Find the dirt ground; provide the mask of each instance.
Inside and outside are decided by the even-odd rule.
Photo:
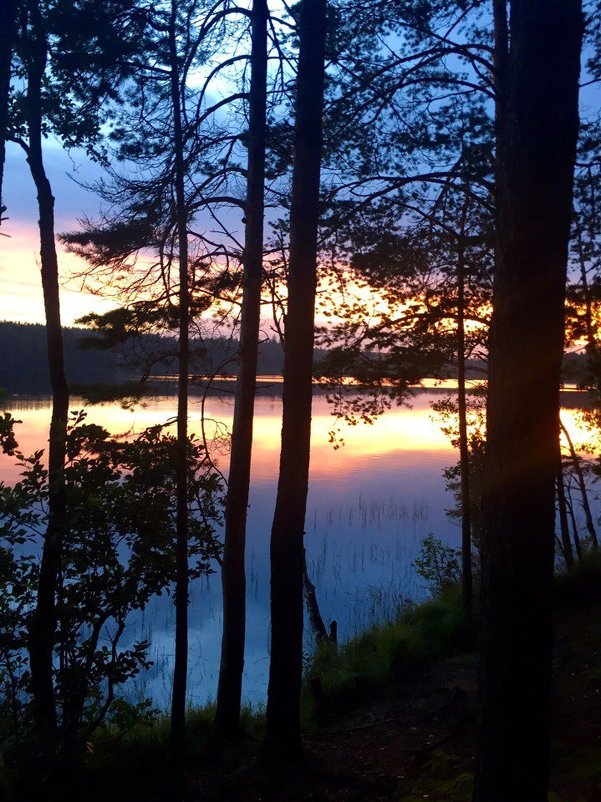
[[[399,685],[391,692],[332,721],[328,727],[306,737],[304,763],[276,770],[261,762],[260,743],[250,740],[226,748],[214,743],[202,760],[171,773],[162,761],[141,754],[141,763],[114,767],[84,779],[85,794],[77,793],[72,802],[237,802],[470,802],[473,783],[475,732],[476,655],[468,654],[444,661]],[[595,589],[595,598],[564,604],[557,618],[554,666],[553,728],[553,769],[549,802],[601,802],[601,592]]]
[[[377,802],[381,800],[447,802],[470,800],[473,782],[476,670],[476,655],[465,655],[437,665],[401,687],[392,698],[371,703],[338,720],[330,729],[305,737],[306,753],[304,765],[276,771],[266,767],[252,754],[236,768],[221,772],[214,767],[187,775],[182,799],[212,802]],[[550,802],[599,802],[601,798],[601,603],[595,602],[578,611],[566,610],[558,617],[554,666],[553,737],[553,771]]]

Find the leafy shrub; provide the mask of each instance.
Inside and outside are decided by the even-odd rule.
[[[176,440],[157,425],[130,439],[114,437],[103,427],[87,422],[84,411],[70,416],[66,445],[65,483],[67,520],[62,537],[61,570],[57,601],[57,641],[55,645],[54,680],[61,739],[85,741],[111,712],[118,719],[129,719],[135,711],[122,704],[115,707],[121,685],[149,666],[147,640],[124,647],[120,643],[131,611],[143,609],[153,595],[170,590],[175,577]],[[35,607],[40,556],[48,521],[48,472],[41,449],[28,457],[19,451],[14,432],[15,421],[6,413],[0,420],[0,445],[5,453],[14,457],[22,477],[11,488],[0,482],[0,683],[4,698],[3,721],[16,736],[25,724],[29,698],[28,638]],[[220,550],[213,531],[220,518],[220,483],[200,442],[191,437],[188,444],[189,556],[191,577],[212,571],[211,563]]]
[[[427,582],[434,595],[438,594],[446,588],[459,582],[461,578],[461,551],[446,545],[431,533],[424,538],[418,557],[414,561],[414,566],[418,575]]]

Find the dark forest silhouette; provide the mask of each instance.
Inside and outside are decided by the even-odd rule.
[[[550,782],[554,589],[559,567],[595,571],[599,543],[588,490],[599,468],[578,451],[560,417],[560,383],[572,379],[589,392],[585,418],[593,437],[599,429],[601,256],[599,108],[588,102],[601,78],[601,7],[576,0],[492,0],[488,3],[303,0],[291,7],[192,0],[106,0],[9,0],[0,11],[0,223],[10,237],[10,191],[2,184],[11,147],[21,148],[35,189],[39,255],[45,326],[0,322],[0,386],[9,394],[49,393],[52,404],[47,453],[22,454],[11,413],[0,417],[0,445],[20,469],[18,482],[0,488],[1,549],[0,660],[2,756],[14,798],[49,798],[87,775],[90,752],[113,734],[124,709],[137,727],[146,713],[119,696],[122,685],[148,668],[148,642],[122,646],[128,616],[157,594],[170,593],[175,606],[174,659],[169,735],[160,747],[177,798],[196,798],[189,749],[195,738],[187,691],[191,579],[217,571],[223,578],[222,658],[209,750],[244,755],[242,688],[246,615],[246,531],[257,376],[283,374],[281,448],[270,547],[271,586],[269,683],[260,749],[253,747],[249,782],[259,799],[264,778],[296,771],[306,756],[301,707],[308,694],[317,716],[334,697],[327,671],[349,656],[326,631],[304,552],[314,385],[318,377],[339,420],[368,424],[396,403],[406,402],[422,378],[447,377],[457,381],[457,396],[435,405],[460,459],[445,473],[461,523],[461,550],[454,552],[429,535],[414,566],[435,588],[431,604],[399,611],[393,625],[421,635],[400,641],[386,671],[395,680],[478,643],[480,666],[472,739],[474,802],[547,802]],[[102,213],[65,232],[56,230],[55,195],[47,165],[47,138],[100,164],[103,178],[89,187],[102,202]],[[147,389],[160,384],[177,392],[177,415],[127,439],[94,424],[94,408],[70,412],[73,396],[136,403]],[[200,440],[189,432],[189,401],[194,392],[203,400],[223,375],[236,377],[228,478],[214,462],[204,428]],[[116,308],[81,318],[79,330],[61,322],[61,253],[79,256],[81,288],[110,296]],[[318,648],[308,661],[303,654],[304,588]],[[575,497],[587,517],[585,538],[576,526]],[[473,395],[465,382],[473,374],[487,380]],[[359,674],[351,682],[359,697],[365,678]]]

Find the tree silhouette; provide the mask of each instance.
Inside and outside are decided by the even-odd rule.
[[[271,651],[267,711],[266,753],[277,759],[297,756],[300,750],[300,699],[302,667],[304,532],[308,478],[311,426],[314,321],[321,152],[326,18],[326,0],[301,0],[299,31],[300,48],[297,84],[293,176],[290,221],[290,255],[288,269],[288,303],[285,321],[282,441],[276,503],[271,536]]]
[[[216,732],[223,735],[234,735],[239,727],[244,650],[246,605],[245,554],[246,523],[250,478],[254,404],[256,384],[263,264],[263,244],[265,175],[267,63],[267,32],[268,10],[266,0],[254,0],[252,14],[251,78],[249,104],[247,191],[245,208],[246,232],[243,260],[244,265],[238,365],[226,507],[224,553],[222,573],[223,597],[223,626],[222,651],[215,721]]]
[[[572,186],[578,128],[578,86],[583,22],[580,2],[573,0],[550,5],[536,0],[510,2],[511,31],[508,26],[506,2],[495,2],[495,64],[497,85],[496,268],[489,356],[489,386],[487,416],[487,466],[482,557],[482,649],[475,800],[479,802],[511,799],[535,802],[547,800],[549,768],[549,720],[552,636],[551,607],[554,557],[555,483],[558,462],[559,386],[563,346],[565,289],[572,200]]]

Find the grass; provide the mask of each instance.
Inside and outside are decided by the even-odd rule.
[[[374,626],[336,649],[326,644],[313,655],[307,668],[302,703],[303,730],[308,732],[374,695],[384,695],[397,682],[418,672],[434,661],[465,651],[473,646],[473,632],[466,631],[461,608],[460,588],[448,587],[435,599],[416,605],[405,604],[394,621]],[[125,798],[130,790],[134,799],[145,785],[160,794],[160,787],[173,782],[174,773],[169,754],[169,716],[146,710],[141,713],[124,704],[119,714],[95,733],[87,746],[80,777],[85,787],[94,787],[97,799],[103,794],[110,796],[118,776],[120,798]],[[263,739],[265,724],[263,709],[243,709],[242,730],[246,737],[230,746],[215,739],[212,730],[214,711],[213,705],[188,710],[183,760],[186,765],[210,765],[215,761],[224,772],[241,762],[245,755],[255,753]],[[317,676],[320,680],[321,692],[318,699],[311,689]]]
[[[337,717],[368,701],[393,697],[397,688],[439,661],[472,651],[476,644],[477,620],[468,626],[463,617],[460,586],[448,586],[435,598],[420,604],[404,604],[393,621],[373,626],[337,648],[325,643],[310,659],[306,668],[301,710],[304,732],[310,732],[336,722]],[[119,788],[118,799],[132,798],[166,799],[178,777],[169,755],[169,716],[131,710],[125,704],[120,714],[96,732],[88,745],[79,778],[82,787],[95,789],[93,799],[111,798],[116,802],[115,787]],[[221,773],[234,772],[248,758],[257,754],[265,729],[263,709],[244,709],[242,719],[243,739],[231,745],[215,739],[212,729],[214,706],[188,710],[184,758],[184,765]],[[452,755],[437,751],[415,785],[409,786],[402,802],[420,798],[467,799],[473,778]],[[556,578],[556,606],[570,616],[601,595],[601,554],[589,553],[585,564],[562,573]],[[557,775],[592,777],[597,782],[599,748],[585,752],[565,749],[556,755],[555,770]],[[597,666],[587,666],[581,682],[598,686],[600,673]]]
[[[86,763],[90,769],[101,771],[113,762],[120,764],[130,761],[135,764],[139,760],[146,761],[152,755],[167,760],[169,749],[170,720],[168,714],[161,714],[135,722],[124,732],[122,728],[110,723],[98,730],[94,735],[89,747]],[[200,762],[211,758],[214,745],[223,755],[225,746],[216,740],[213,733],[214,705],[208,705],[201,708],[191,708],[187,711],[184,750],[184,758],[189,761]],[[241,730],[246,740],[257,742],[261,740],[264,734],[264,714],[262,709],[243,708],[241,716]]]
[[[373,696],[386,694],[394,684],[422,670],[435,661],[472,649],[475,644],[475,628],[466,625],[462,611],[460,587],[446,587],[436,598],[418,605],[405,605],[394,621],[374,626],[336,649],[332,644],[324,644],[313,656],[307,670],[307,680],[303,694],[303,721],[305,730],[310,730]]]
[[[467,625],[462,612],[460,585],[449,585],[429,601],[418,604],[404,604],[395,620],[369,628],[337,649],[330,644],[324,644],[311,658],[307,667],[302,703],[303,729],[309,732],[371,698],[387,695],[399,682],[417,674],[436,661],[474,650],[477,644],[477,619]],[[558,609],[576,609],[601,596],[601,553],[588,550],[584,563],[558,573],[555,582],[555,602]]]
[[[466,627],[462,611],[460,587],[450,586],[434,599],[417,605],[405,604],[394,621],[374,626],[337,648],[327,643],[315,652],[306,668],[301,710],[303,730],[309,732],[329,719],[376,695],[385,695],[396,683],[418,673],[433,662],[473,649],[475,641],[474,627]],[[133,721],[129,727],[121,721],[107,724],[94,735],[86,760],[89,770],[107,771],[112,763],[133,765],[152,759],[162,760],[168,752],[169,736],[169,715],[156,715]],[[212,731],[214,705],[190,709],[187,716],[185,757],[193,762],[210,760],[214,748],[223,754],[223,744],[215,742]],[[260,708],[244,708],[242,715],[242,730],[248,742],[262,742],[265,728],[264,711]],[[317,699],[313,689],[318,676],[321,692]],[[239,754],[240,743],[233,748]]]
[[[228,771],[238,765],[246,756],[255,754],[257,744],[262,742],[265,728],[263,710],[243,708],[241,718],[242,739],[229,744],[215,738],[213,732],[214,705],[188,709],[185,738],[181,761],[174,763],[170,749],[170,722],[168,714],[159,714],[148,709],[136,715],[134,706],[124,704],[115,717],[97,730],[87,744],[81,759],[69,760],[67,767],[60,764],[52,782],[42,780],[43,790],[38,787],[40,778],[35,754],[28,743],[14,744],[13,755],[0,755],[0,800],[16,800],[28,802],[44,802],[91,799],[122,800],[171,800],[174,789],[183,777],[181,767],[219,766],[220,771]],[[9,758],[5,764],[1,757]]]

